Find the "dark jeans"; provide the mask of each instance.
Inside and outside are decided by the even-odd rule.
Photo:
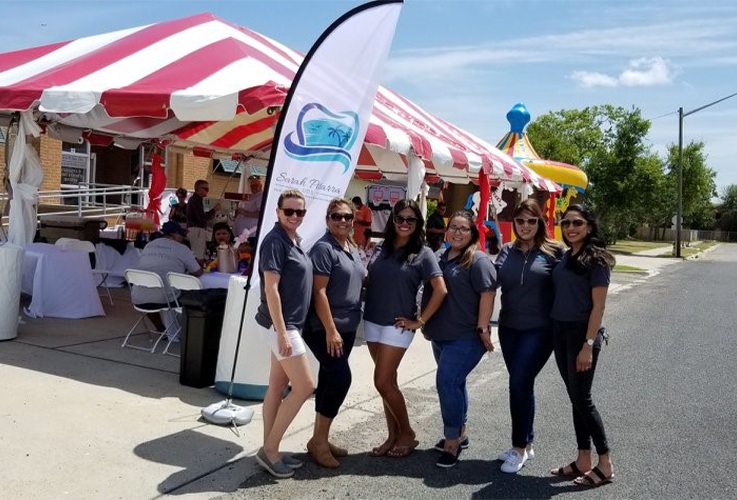
[[[326,332],[321,329],[316,330],[306,327],[303,333],[303,339],[315,356],[319,363],[318,379],[315,394],[315,411],[328,418],[335,418],[346,397],[352,381],[352,377],[348,359],[355,341],[356,331],[340,332],[343,342],[343,354],[339,357],[330,356],[327,349]]]
[[[444,438],[449,439],[458,439],[461,433],[461,429],[466,423],[468,408],[468,395],[466,387],[466,381],[468,376],[482,358],[486,351],[483,344],[479,338],[444,341],[432,341],[433,353],[437,364],[436,385],[438,393],[444,427]]]
[[[601,349],[602,337],[598,334],[593,347],[591,370],[576,372],[576,359],[585,341],[587,328],[587,322],[568,322],[554,321],[554,349],[557,365],[566,387],[572,405],[573,423],[579,450],[590,450],[592,439],[598,455],[609,453],[609,449],[603,423],[590,395],[597,362]]]
[[[553,337],[551,328],[540,328],[524,330],[514,329],[500,325],[499,330],[499,338],[503,357],[509,373],[509,392],[510,412],[512,424],[512,446],[519,448],[523,448],[534,442],[534,419],[535,409],[534,386],[535,379],[553,352]]]

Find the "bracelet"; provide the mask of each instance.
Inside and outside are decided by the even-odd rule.
[[[420,328],[422,328],[424,327],[426,323],[425,322],[422,318],[421,315],[418,315],[417,320],[420,324]]]

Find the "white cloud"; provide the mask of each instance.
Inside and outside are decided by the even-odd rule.
[[[615,87],[619,84],[617,79],[602,73],[580,71],[576,71],[571,76],[571,78],[579,82],[582,87],[594,87],[598,86],[607,87]]]
[[[619,86],[632,87],[647,87],[668,85],[672,83],[677,73],[670,63],[662,57],[632,59],[628,67],[615,77],[603,73],[583,71],[576,71],[572,73],[570,78],[578,82],[581,87],[615,87]]]
[[[668,61],[660,57],[642,58],[631,61],[629,67],[618,77],[621,84],[625,86],[652,86],[667,85],[672,83],[676,73]]]

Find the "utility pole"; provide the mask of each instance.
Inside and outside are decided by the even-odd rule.
[[[687,112],[684,112],[681,106],[678,111],[679,115],[679,146],[678,169],[678,201],[676,221],[676,256],[681,257],[682,222],[683,210],[683,118],[719,103],[732,97],[737,96],[737,92],[705,105]]]

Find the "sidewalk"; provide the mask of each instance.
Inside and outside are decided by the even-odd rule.
[[[253,405],[256,412],[253,422],[239,428],[240,438],[230,428],[211,425],[199,419],[200,408],[225,398],[213,389],[195,389],[178,384],[179,358],[119,348],[123,337],[135,319],[125,289],[114,290],[114,307],[104,301],[107,317],[82,320],[24,319],[16,340],[0,342],[0,378],[4,387],[0,412],[0,446],[6,459],[0,471],[3,498],[22,499],[70,498],[81,499],[114,498],[143,499],[165,496],[169,491],[181,498],[206,499],[237,490],[244,479],[260,470],[253,459],[242,459],[254,455],[262,440],[260,402],[240,402],[236,404]],[[351,357],[354,381],[343,410],[333,425],[337,434],[376,419],[383,419],[383,410],[370,376],[374,368],[365,344],[355,348]],[[402,388],[432,390],[436,368],[427,342],[418,334],[402,363],[399,375]],[[310,399],[299,414],[284,441],[284,449],[302,453],[312,430],[314,404]],[[617,255],[618,262],[643,268],[650,274],[681,259]],[[611,290],[624,290],[631,285],[624,273],[613,273]]]

